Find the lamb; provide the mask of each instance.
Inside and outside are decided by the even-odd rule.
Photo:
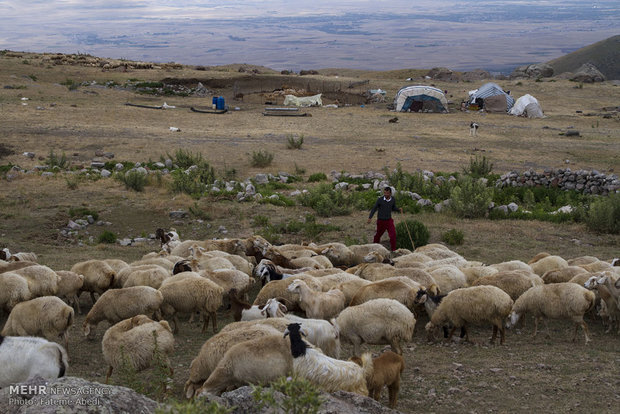
[[[499,330],[500,334],[500,344],[504,344],[505,334],[504,321],[510,312],[514,302],[507,293],[494,286],[476,286],[472,287],[456,289],[448,294],[441,302],[425,328],[431,338],[435,329],[448,323],[452,325],[452,329],[446,340],[450,340],[455,330],[462,327],[466,329],[469,324],[484,324],[491,323],[493,327],[493,332],[490,343],[494,344]],[[469,340],[467,330],[465,330],[465,341]]]
[[[60,279],[58,285],[58,289],[56,295],[61,298],[66,300],[69,305],[77,309],[77,312],[81,314],[80,306],[79,302],[78,295],[83,286],[84,280],[84,276],[70,271],[61,270],[56,272]]]
[[[588,271],[579,266],[568,266],[566,267],[550,270],[544,273],[541,277],[546,284],[553,283],[559,283],[568,282],[574,277],[578,275],[578,274],[589,273]]]
[[[47,380],[59,378],[64,376],[68,367],[68,357],[64,348],[57,343],[48,341],[42,338],[34,337],[6,337],[0,336],[0,365],[2,368],[0,371],[0,389],[10,385],[24,382],[36,376],[39,376]]]
[[[354,355],[360,355],[360,347],[362,343],[375,344],[389,344],[394,352],[402,355],[401,341],[411,341],[416,321],[412,312],[396,300],[390,299],[375,299],[356,306],[351,306],[344,309],[337,318],[332,320],[332,324],[339,330],[341,337],[354,345]]]
[[[567,261],[561,257],[556,255],[551,255],[542,258],[539,260],[531,264],[530,265],[534,273],[542,277],[547,271],[568,267]]]
[[[189,377],[184,386],[184,393],[187,399],[195,396],[196,392],[213,372],[226,353],[233,345],[242,343],[246,341],[260,338],[268,336],[276,336],[280,337],[282,331],[276,329],[271,326],[260,324],[248,324],[241,329],[237,329],[223,330],[210,338],[203,344],[197,356],[192,360],[189,370]],[[257,351],[250,350],[251,354]],[[234,325],[234,323],[227,326]]]
[[[34,265],[14,270],[13,272],[25,278],[27,282],[32,297],[48,296],[55,295],[58,289],[59,276],[49,267],[41,265]]]
[[[394,299],[406,306],[408,309],[413,310],[417,293],[421,286],[415,282],[408,283],[403,280],[399,280],[395,278],[390,278],[370,284],[359,289],[352,299],[349,306],[355,306],[373,299],[384,298]]]
[[[583,315],[593,307],[595,303],[595,294],[583,287],[573,283],[556,283],[546,285],[536,286],[528,290],[516,300],[510,313],[510,319],[505,326],[509,328],[515,325],[520,317],[524,313],[528,313],[534,315],[535,321],[534,338],[537,334],[538,322],[540,318],[544,317],[556,319],[569,319],[573,321],[575,325],[575,329],[573,337],[573,341],[575,341],[578,327],[581,326],[584,332],[586,344],[590,341],[588,333],[588,329],[583,319]]]
[[[104,261],[100,260],[89,260],[74,264],[70,270],[75,273],[84,275],[84,283],[80,293],[85,291],[90,293],[91,299],[93,304],[96,302],[95,293],[100,295],[108,289],[110,288],[115,277],[116,273],[111,266]]]
[[[513,301],[523,294],[527,290],[534,286],[533,280],[521,272],[515,271],[503,271],[487,276],[481,277],[474,282],[472,286],[490,285],[498,287],[508,294]]]
[[[207,395],[219,395],[226,390],[249,384],[259,384],[273,381],[281,377],[290,375],[293,370],[293,364],[289,342],[279,334],[246,341],[233,345],[224,355],[215,369],[196,393],[199,397]]]
[[[345,307],[345,296],[340,290],[334,289],[327,292],[320,292],[310,289],[306,283],[302,280],[295,280],[288,286],[288,291],[300,294],[300,307],[305,311],[307,318],[324,319],[328,320],[338,315]]]
[[[136,286],[127,288],[115,289],[111,289],[102,294],[98,301],[95,303],[88,313],[83,323],[83,332],[86,337],[91,337],[91,334],[100,322],[106,321],[112,325],[124,320],[140,314],[148,315],[159,314],[159,310],[163,302],[163,295],[158,290],[148,286]]]
[[[108,329],[105,333],[102,340],[102,350],[104,359],[109,366],[105,381],[106,385],[114,369],[121,367],[128,363],[133,370],[140,371],[150,367],[154,359],[158,357],[155,353],[155,349],[159,350],[164,358],[166,366],[170,368],[171,376],[173,371],[168,357],[174,349],[174,339],[168,322],[164,321],[156,322],[143,315],[138,315],[119,322]]]
[[[9,315],[1,334],[4,336],[42,336],[49,340],[53,340],[60,336],[64,342],[65,349],[68,349],[68,329],[73,324],[74,316],[74,310],[60,299],[54,296],[44,296],[20,303],[15,306]]]
[[[241,311],[241,321],[247,321],[261,319],[265,319],[271,317],[284,317],[287,311],[287,307],[274,298],[270,298],[267,302],[265,306],[261,307],[256,306],[251,306]]]
[[[163,302],[161,308],[164,316],[174,316],[174,333],[178,332],[179,326],[177,312],[201,312],[203,316],[204,322],[202,331],[205,332],[210,318],[212,318],[213,332],[217,332],[217,318],[216,311],[222,305],[223,295],[223,289],[215,283],[207,279],[188,278],[169,283],[159,289],[163,296]]]
[[[366,382],[370,397],[379,402],[383,387],[387,386],[389,397],[389,408],[395,409],[397,402],[398,395],[400,387],[400,379],[405,367],[405,363],[403,357],[391,351],[386,351],[378,357],[372,359],[372,375],[366,378]],[[350,359],[362,367],[362,359],[355,356]]]
[[[297,323],[290,323],[284,333],[285,337],[290,335],[290,352],[293,358],[293,373],[307,380],[326,392],[334,392],[340,390],[356,393],[365,396],[369,395],[366,383],[366,378],[372,376],[372,361],[370,353],[364,353],[361,358],[362,362],[361,366],[351,361],[344,361],[329,357],[307,343],[302,338],[300,332],[301,325]]]
[[[29,289],[27,280],[18,274],[12,272],[0,273],[0,286],[3,286],[0,290],[0,311],[3,309],[9,312],[19,303],[27,300],[31,298],[31,294]]]
[[[156,238],[160,240],[160,248],[170,253],[173,248],[180,244],[180,239],[178,234],[175,229],[171,229],[167,231],[161,228],[157,228],[155,234]]]

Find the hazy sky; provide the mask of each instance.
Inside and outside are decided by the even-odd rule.
[[[167,1],[79,0],[0,0],[0,49],[39,52],[85,53],[105,57],[193,64],[255,63],[281,69],[343,67],[388,69],[392,68],[446,66],[456,69],[471,69],[475,67],[502,68],[552,59],[581,47],[620,33],[620,1],[603,0],[586,3],[582,1],[446,0],[424,1],[404,0],[243,0],[219,1],[171,0]]]

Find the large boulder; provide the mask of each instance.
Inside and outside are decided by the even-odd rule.
[[[445,81],[457,80],[461,77],[450,69],[443,67],[434,67],[425,75],[433,79]]]
[[[107,385],[75,377],[64,377],[49,381],[38,376],[18,385],[18,388],[6,387],[0,390],[0,413],[7,414],[53,414],[61,412],[65,414],[92,413],[154,413],[158,407],[158,403],[126,387]]]
[[[475,70],[468,72],[463,73],[462,78],[465,81],[478,81],[492,78],[491,74],[489,72],[482,69],[475,69]]]
[[[605,76],[593,65],[589,63],[585,63],[576,71],[574,76],[569,80],[573,81],[587,83],[602,82],[606,80]]]
[[[536,78],[551,77],[554,73],[554,69],[549,65],[545,63],[538,63],[534,64],[526,65],[518,67],[514,70],[510,77],[513,78]]]
[[[338,391],[331,394],[322,392],[321,397],[324,401],[317,413],[321,414],[398,414],[399,411],[391,409],[370,398],[344,391]],[[269,406],[259,409],[256,402],[252,396],[252,387],[246,386],[232,391],[223,393],[221,397],[212,397],[212,399],[225,406],[230,407],[235,407],[232,414],[270,414],[275,411]],[[281,401],[284,395],[276,391],[274,394],[275,401]]]

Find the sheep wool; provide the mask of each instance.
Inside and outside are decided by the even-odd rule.
[[[466,327],[470,324],[478,325],[493,324],[493,334],[490,342],[494,344],[499,330],[500,334],[500,343],[504,344],[505,334],[504,321],[512,309],[513,301],[507,293],[495,286],[475,286],[455,290],[449,293],[441,302],[433,314],[430,322],[426,325],[426,329],[429,334],[436,328],[448,324],[452,324],[452,330],[448,337],[448,341],[457,328]],[[466,340],[468,340],[468,335],[466,331]]]
[[[524,313],[531,314],[535,319],[534,337],[536,337],[539,319],[543,317],[554,319],[570,319],[575,325],[575,329],[573,337],[573,342],[576,338],[578,326],[581,326],[584,332],[586,344],[590,341],[588,329],[586,324],[583,319],[583,315],[595,305],[595,293],[574,283],[557,283],[532,287],[516,300],[510,314],[510,320],[507,324],[508,327],[514,326]]]
[[[104,358],[109,367],[106,379],[106,384],[114,369],[121,367],[123,363],[128,363],[132,368],[138,371],[148,368],[152,364],[156,347],[165,357],[167,366],[171,367],[168,358],[174,348],[174,339],[169,324],[165,321],[156,322],[144,315],[138,315],[132,318],[123,320],[109,328],[104,335],[102,341],[102,350]]]
[[[46,379],[52,379],[63,377],[68,367],[68,357],[64,348],[59,344],[35,337],[6,337],[0,336],[0,365],[2,368],[0,371],[0,388],[3,388],[11,384],[15,384],[24,382],[36,376]],[[14,357],[19,354],[19,358]]]
[[[4,309],[9,312],[19,303],[28,300],[31,296],[27,280],[18,274],[10,272],[0,273],[0,286],[3,286],[0,290],[0,310]]]
[[[354,355],[360,355],[360,348],[362,343],[380,345],[389,344],[394,352],[402,355],[401,341],[407,342],[411,341],[416,322],[414,315],[409,309],[394,299],[374,299],[360,305],[347,307],[332,322],[339,331],[342,338],[354,345]]]

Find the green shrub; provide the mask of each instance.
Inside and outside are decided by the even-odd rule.
[[[77,189],[79,185],[80,179],[79,175],[75,174],[73,174],[65,177],[65,179],[68,189],[72,190],[76,190]]]
[[[405,220],[400,222],[395,226],[396,232],[396,243],[398,248],[405,248],[413,251],[415,248],[423,246],[427,244],[430,237],[429,229],[422,223],[415,220]]]
[[[137,170],[130,170],[125,173],[121,172],[117,172],[115,175],[116,179],[121,182],[125,185],[126,189],[131,189],[135,191],[139,192],[143,191],[145,187],[148,182],[148,175],[144,173]]]
[[[298,178],[297,182],[298,181],[302,181],[304,180],[300,177],[306,173],[306,169],[302,167],[299,167],[297,163],[295,161],[294,165],[295,169],[295,174]],[[290,180],[289,182],[291,182]]]
[[[273,154],[265,150],[259,150],[258,152],[254,151],[251,157],[251,166],[260,168],[269,166],[272,163],[274,156]]]
[[[586,219],[586,224],[589,229],[599,232],[606,233],[616,234],[620,233],[620,194],[613,194],[606,197],[600,197],[591,204]]]
[[[28,75],[27,75],[32,81],[36,82],[38,79],[36,75],[32,74]]]
[[[292,134],[287,137],[287,148],[290,149],[301,149],[302,146],[304,141],[304,135],[302,134],[297,138],[293,135]]]
[[[255,227],[260,227],[267,226],[271,223],[269,217],[261,215],[257,215],[253,217],[252,222],[252,226]]]
[[[74,81],[74,80],[67,78],[65,81],[60,83],[60,84],[65,86],[71,91],[77,90],[79,86],[79,83]]]
[[[210,402],[205,398],[196,398],[191,400],[180,402],[176,401],[168,402],[164,405],[160,405],[155,411],[155,414],[228,414],[233,412],[235,408],[227,408],[214,401]]]
[[[470,158],[470,162],[468,167],[463,167],[463,172],[465,175],[469,175],[475,178],[479,178],[488,176],[492,172],[493,164],[489,162],[486,158],[486,156],[482,156],[482,159],[477,156],[474,158]]]
[[[115,233],[106,230],[98,236],[98,243],[112,244],[116,243],[117,237]]]
[[[209,221],[212,219],[211,215],[207,212],[201,209],[198,203],[194,203],[194,206],[190,206],[189,208],[189,212],[193,214],[195,217],[205,221]]]
[[[443,232],[441,239],[446,243],[450,245],[460,245],[463,243],[464,239],[464,233],[461,231],[456,229],[452,229],[448,231],[444,233]]]
[[[311,175],[310,175],[308,179],[308,182],[313,182],[326,181],[327,179],[327,178],[326,174],[322,173],[315,173]]]
[[[195,154],[190,151],[187,151],[183,149],[177,149],[174,154],[175,155],[166,154],[169,159],[180,168],[186,169],[193,166],[197,166],[201,168],[208,168],[208,164],[206,160],[204,160],[202,154],[200,153]],[[160,160],[165,164],[165,158],[161,155]]]
[[[458,217],[473,218],[482,217],[487,213],[488,207],[492,199],[493,192],[492,188],[487,187],[481,180],[476,180],[468,176],[459,179],[457,185],[453,189],[451,193],[451,199],[450,208]]]
[[[324,217],[348,215],[352,212],[353,208],[352,202],[352,196],[347,194],[343,191],[334,191],[331,185],[327,183],[323,183],[318,185],[318,186],[299,196],[299,202],[304,206],[313,208],[319,216]]]
[[[48,157],[45,161],[45,163],[50,169],[56,167],[63,169],[67,168],[68,164],[68,160],[63,150],[61,157],[60,155],[60,157],[55,154],[53,150],[50,150],[50,153]]]
[[[253,386],[252,395],[257,404],[259,410],[269,407],[275,412],[282,412],[288,414],[312,414],[318,412],[323,402],[318,388],[305,379],[294,377],[283,378],[283,377],[271,383],[270,388],[265,388],[258,386]],[[275,392],[282,393],[284,397],[280,399],[275,397]]]

